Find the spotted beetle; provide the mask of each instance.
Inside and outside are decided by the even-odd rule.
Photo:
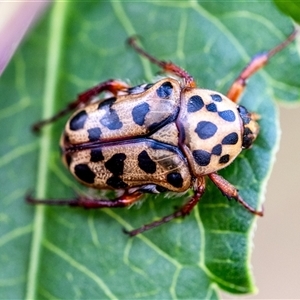
[[[49,199],[43,200],[35,199],[29,194],[26,198],[29,203],[34,204],[63,205],[78,206],[86,208],[126,207],[141,199],[143,193],[184,192],[192,187],[193,195],[180,209],[161,219],[126,233],[133,236],[179,217],[188,215],[204,194],[206,177],[210,179],[226,197],[235,199],[251,213],[262,216],[263,212],[255,209],[242,199],[236,188],[216,172],[232,163],[242,150],[250,148],[259,133],[258,116],[237,103],[246,85],[246,80],[267,63],[270,58],[295,39],[297,33],[295,30],[286,40],[268,52],[255,56],[235,80],[226,96],[214,91],[197,88],[193,77],[187,72],[173,63],[158,60],[138,46],[135,37],[129,38],[128,43],[141,55],[160,67],[163,71],[172,75],[150,84],[144,84],[132,87],[124,82],[116,80],[108,80],[97,85],[81,94],[63,110],[51,118],[37,123],[32,127],[36,132],[43,126],[56,120],[71,111],[75,111],[68,121],[61,137],[60,146],[64,163],[75,178],[83,184],[96,189],[105,189],[122,190],[122,195],[112,200],[90,198],[82,195],[75,199],[53,200]],[[98,99],[101,92],[109,92],[111,96]]]

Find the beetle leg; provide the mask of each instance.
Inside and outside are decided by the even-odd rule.
[[[272,56],[279,52],[294,40],[298,32],[295,29],[292,34],[288,38],[278,45],[269,51],[264,53],[259,54],[254,56],[250,62],[242,71],[233,83],[230,88],[227,94],[227,97],[236,103],[239,101],[240,97],[244,90],[246,86],[246,82],[248,78],[249,78],[259,70],[265,66]]]
[[[241,204],[249,211],[254,214],[259,216],[263,216],[263,210],[259,211],[249,205],[239,194],[237,189],[231,184],[221,176],[216,173],[212,173],[207,175],[223,194],[225,196],[230,199],[234,199]]]
[[[205,182],[204,177],[202,177],[197,180],[199,181],[198,185],[194,191],[194,194],[190,200],[178,210],[171,214],[164,217],[159,220],[153,222],[142,226],[142,227],[135,229],[131,231],[124,230],[125,233],[132,237],[143,232],[159,226],[172,220],[176,218],[184,217],[190,213],[197,204],[201,198],[205,191]]]
[[[147,52],[137,45],[136,41],[136,37],[132,37],[128,38],[127,42],[133,49],[141,55],[145,57],[152,63],[157,65],[161,68],[162,68],[164,72],[171,73],[185,80],[186,87],[196,87],[196,84],[193,77],[186,71],[173,63],[160,60],[159,60]]]
[[[66,205],[74,207],[82,207],[86,209],[108,208],[121,207],[125,207],[130,205],[140,200],[142,193],[138,192],[133,193],[129,194],[125,192],[122,196],[112,200],[100,199],[93,199],[88,197],[80,196],[75,199],[58,199],[56,200],[52,199],[48,199],[42,200],[33,198],[30,193],[26,195],[26,201],[30,204],[40,204],[58,206],[62,206]]]
[[[129,89],[129,87],[127,84],[121,81],[113,80],[108,80],[93,87],[78,95],[76,100],[68,104],[67,107],[63,109],[48,119],[43,120],[36,123],[31,127],[33,131],[37,132],[45,125],[53,122],[70,112],[80,107],[81,103],[85,105],[89,103],[96,96],[100,94],[101,92],[108,91],[117,96],[118,92]]]

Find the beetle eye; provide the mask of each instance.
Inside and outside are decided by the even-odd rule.
[[[242,146],[245,150],[246,149],[250,148],[257,137],[257,136],[259,132],[259,126],[257,122],[259,118],[258,114],[253,113],[249,113],[245,107],[239,105],[238,109],[241,119],[242,119],[244,131],[243,132],[243,139]]]

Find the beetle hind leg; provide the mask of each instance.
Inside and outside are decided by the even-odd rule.
[[[142,193],[138,192],[133,193],[129,194],[125,192],[122,196],[112,200],[91,198],[83,196],[80,196],[74,199],[44,199],[42,200],[33,198],[31,194],[32,193],[28,193],[25,198],[27,203],[35,205],[40,204],[56,206],[64,206],[81,207],[86,209],[109,208],[125,207],[130,205],[140,200]]]

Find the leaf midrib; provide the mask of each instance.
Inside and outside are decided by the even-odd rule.
[[[62,45],[62,39],[64,30],[66,10],[69,2],[56,2],[51,14],[49,28],[49,40],[47,48],[48,52],[46,53],[47,59],[45,69],[45,82],[42,108],[43,106],[42,119],[45,119],[53,115],[54,111],[55,96],[57,87],[59,68],[59,63],[61,55]],[[33,222],[33,233],[30,252],[30,256],[28,270],[28,277],[26,289],[26,295],[25,299],[37,299],[36,295],[38,278],[38,273],[42,242],[44,231],[44,226],[45,206],[37,206],[35,210],[35,214]],[[50,129],[48,126],[43,133],[40,139],[40,150],[38,160],[38,164],[36,190],[36,195],[39,199],[45,197],[45,192],[47,187],[48,169],[47,165],[49,161],[50,153],[50,144],[51,140],[50,135]]]

